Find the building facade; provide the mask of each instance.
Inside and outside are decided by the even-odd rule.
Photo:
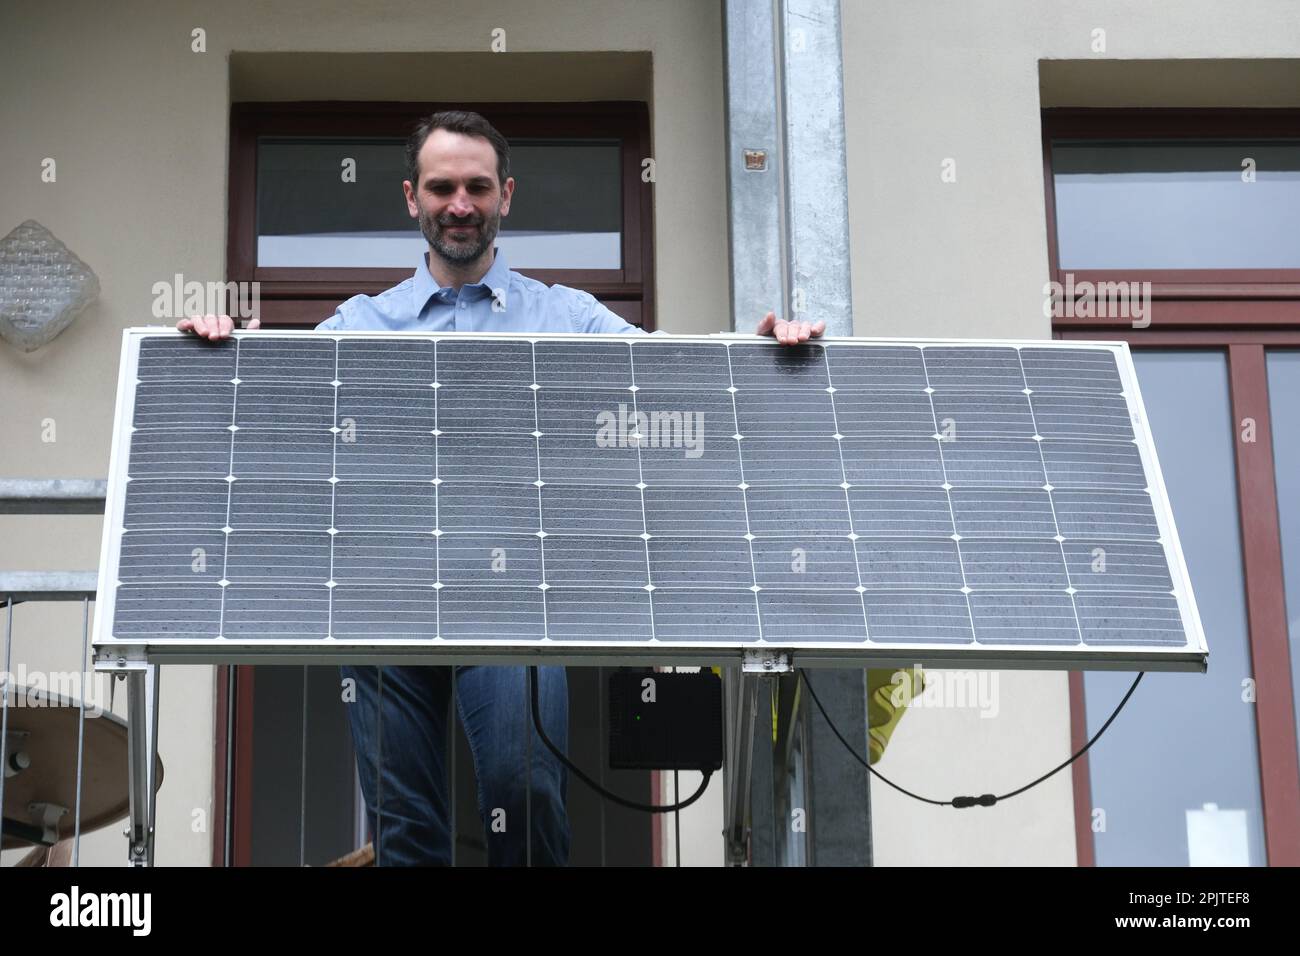
[[[1300,620],[1300,514],[1292,496],[1300,444],[1286,401],[1300,396],[1300,244],[1295,231],[1269,232],[1271,205],[1300,211],[1300,4],[1292,1],[1118,0],[841,0],[842,50],[854,332],[859,336],[1041,339],[1076,336],[1131,341],[1212,652],[1210,675],[1151,675],[1088,759],[995,808],[957,811],[917,803],[876,781],[870,793],[876,865],[1173,865],[1217,859],[1193,834],[1213,804],[1240,863],[1297,862],[1300,810],[1294,701]],[[392,285],[383,251],[368,269],[346,270],[320,248],[277,247],[263,225],[280,215],[287,235],[334,231],[309,211],[328,198],[309,189],[278,210],[256,184],[296,178],[275,165],[275,146],[311,150],[337,139],[359,148],[431,104],[482,109],[510,137],[534,142],[533,181],[589,164],[606,189],[579,226],[536,211],[531,231],[563,233],[572,256],[553,261],[521,245],[522,271],[586,287],[626,318],[673,333],[707,333],[730,328],[725,23],[717,0],[389,1],[361,6],[336,0],[165,4],[62,1],[0,8],[0,235],[27,219],[39,220],[96,271],[103,291],[68,331],[32,354],[0,344],[0,476],[38,478],[106,476],[121,329],[157,323],[158,283],[260,280],[267,324],[315,324],[346,296]],[[234,686],[222,668],[167,665],[162,678],[157,863],[194,865],[277,860],[270,847],[296,845],[296,797],[274,806],[272,780],[299,785],[294,753],[300,677],[280,672]],[[1003,671],[995,679],[995,702],[914,708],[901,722],[878,769],[911,790],[934,797],[1014,790],[1063,762],[1099,727],[1128,686],[1123,675]],[[94,569],[101,544],[99,517],[0,516],[0,569]],[[15,608],[13,659],[35,669],[75,670],[81,643],[81,607],[55,604]],[[1069,273],[1079,280],[1152,281],[1150,322],[1052,315],[1045,286]],[[722,864],[720,786],[680,817],[682,864]],[[628,858],[676,862],[675,828],[627,820]],[[1271,198],[1225,199],[1214,219],[1177,218],[1225,168],[1232,182]],[[82,863],[118,864],[126,848],[117,825],[84,836]],[[311,793],[344,779],[348,753],[324,741]],[[348,806],[320,812],[321,849],[351,840]],[[1256,164],[1215,165],[1201,149],[1218,146]],[[1117,200],[1103,189],[1135,171],[1136,192]],[[332,678],[322,671],[311,692],[328,697]],[[698,776],[681,774],[680,793],[693,792]]]

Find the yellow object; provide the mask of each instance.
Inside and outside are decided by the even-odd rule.
[[[867,669],[866,699],[869,762],[874,765],[882,758],[889,741],[913,696],[922,692],[923,678],[918,670]],[[778,698],[772,694],[772,737],[774,744],[777,738]],[[721,678],[721,668],[716,666],[711,670]]]
[[[919,670],[900,669],[895,671],[884,669],[868,669],[867,674],[867,714],[869,762],[874,764],[881,759],[892,735],[912,698],[922,690],[923,678]]]

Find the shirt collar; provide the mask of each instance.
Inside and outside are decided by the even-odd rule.
[[[478,285],[482,286],[484,291],[483,298],[498,296],[500,301],[500,308],[505,309],[510,282],[510,272],[505,258],[499,246],[494,246],[494,262]]]
[[[428,269],[426,258],[427,250],[421,257],[414,274],[413,287],[413,303],[416,316],[422,313],[430,298],[441,290]]]
[[[478,283],[467,283],[465,288],[483,290],[474,298],[488,298],[499,292],[502,308],[506,305],[510,276],[508,264],[499,246],[494,248],[494,260],[492,266]],[[427,261],[428,251],[422,254],[414,274],[413,289],[413,302],[417,314],[421,313],[431,297],[441,292],[447,293],[454,298],[454,291],[449,287],[440,287],[428,269]]]

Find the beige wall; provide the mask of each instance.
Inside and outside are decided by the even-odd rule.
[[[1143,0],[842,0],[844,75],[855,331],[858,335],[1044,338],[1051,333],[1041,308],[1047,263],[1040,106],[1295,106],[1300,99],[1300,5],[1288,0]],[[999,717],[982,719],[976,709],[920,710],[906,714],[879,769],[911,790],[936,798],[1015,789],[1069,757],[1068,694],[1064,673],[1001,672]],[[1075,858],[1070,777],[1065,771],[1002,807],[959,811],[927,807],[874,782],[871,788],[878,864],[1074,864]],[[941,182],[941,163],[956,160],[957,182]],[[1106,30],[1106,53],[1091,52],[1095,28]]]

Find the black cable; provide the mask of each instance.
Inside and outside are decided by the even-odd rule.
[[[694,794],[685,801],[665,806],[636,803],[611,792],[589,777],[558,750],[545,734],[540,719],[539,682],[536,666],[529,666],[530,700],[530,709],[534,726],[542,742],[566,767],[591,788],[606,798],[628,808],[653,813],[666,813],[686,808],[699,799],[707,789],[713,771],[706,769],[700,786]]]
[[[919,801],[938,806],[951,806],[955,808],[966,808],[976,806],[989,806],[1023,793],[1052,776],[1087,752],[1113,722],[1138,686],[1145,672],[1140,672],[1114,711],[1094,736],[1075,754],[1052,770],[1028,784],[1001,796],[986,794],[979,796],[957,796],[948,801],[935,800],[917,795],[894,783],[878,772],[856,752],[835,726],[820,701],[803,668],[798,668],[798,677],[807,688],[823,717],[832,731],[854,758],[874,776],[896,790]]]

